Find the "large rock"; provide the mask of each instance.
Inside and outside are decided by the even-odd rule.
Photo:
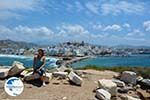
[[[121,93],[126,93],[130,90],[127,88],[118,88],[118,92]]]
[[[73,82],[75,84],[81,86],[83,79],[76,74],[72,71],[71,71],[68,76],[69,80]]]
[[[0,69],[0,79],[3,79],[7,77],[8,75],[9,69],[7,68],[2,68],[4,69]]]
[[[44,76],[44,81],[48,83],[49,83],[52,78],[52,73],[46,73],[45,77],[44,75],[43,78]]]
[[[140,85],[142,89],[150,89],[150,79],[143,79],[139,82],[138,82]]]
[[[101,100],[110,100],[111,98],[111,94],[107,91],[103,89],[99,89],[97,90],[96,91],[96,97]]]
[[[122,81],[118,80],[111,80],[115,83],[116,83],[118,87],[124,87],[125,85],[126,84]]]
[[[22,65],[24,64],[18,61],[14,61],[12,65],[12,66],[16,66],[14,65],[17,64],[24,66]]]
[[[142,76],[138,76],[136,79],[138,85],[138,81],[139,82],[144,79],[143,78]]]
[[[129,71],[124,71],[121,75],[121,80],[129,84],[134,84],[135,86],[136,82],[136,77],[137,77],[135,72]]]
[[[63,72],[59,71],[60,72],[54,72],[52,73],[54,77],[65,78],[67,78],[68,73],[67,72]]]
[[[107,90],[112,96],[116,96],[117,92],[117,84],[112,81],[113,80],[106,79],[102,79],[98,81],[99,88],[102,88]]]
[[[26,74],[24,79],[25,81],[29,81],[40,78],[40,75],[38,73],[28,72],[30,73]]]
[[[18,74],[22,72],[25,68],[22,63],[18,62],[19,61],[14,61],[14,62],[11,69],[9,70],[8,74],[9,76],[13,76]]]
[[[130,90],[133,91],[135,89],[133,87],[129,87],[125,86],[126,87],[121,88],[123,87],[119,88],[118,87],[118,92],[121,93],[126,93]]]

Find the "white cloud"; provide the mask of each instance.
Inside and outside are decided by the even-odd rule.
[[[92,33],[85,28],[84,26],[77,24],[65,24],[61,25],[58,29],[57,27],[58,33],[57,35],[56,33],[56,38],[59,40],[65,41],[74,40],[84,41],[88,42],[91,41],[100,40],[98,39],[105,37],[101,34],[96,34]]]
[[[14,31],[26,34],[33,35],[33,36],[36,35],[34,36],[45,37],[50,37],[53,33],[53,31],[52,31],[46,27],[42,26],[43,27],[33,27],[33,28],[25,26],[17,26],[19,27],[15,27],[14,30]]]
[[[91,25],[94,30],[105,31],[122,31],[120,30],[125,29],[130,30],[131,29],[131,25],[127,23],[126,23],[122,25],[112,24],[114,25],[108,25],[106,26],[102,24],[95,24],[91,23]]]
[[[8,28],[4,26],[0,26],[0,32],[2,37],[5,33],[11,33],[12,32],[11,29]]]
[[[85,34],[90,33],[85,29],[84,28],[84,27],[80,25],[76,24],[72,25],[65,25],[65,24],[61,26],[61,30],[67,31],[65,32],[69,34],[80,35],[78,34],[82,35],[80,34]]]
[[[104,15],[111,14],[116,15],[121,13],[125,13],[132,14],[130,13],[135,14],[141,14],[145,9],[144,4],[140,2],[141,3],[133,3],[125,1],[119,1],[119,2],[114,4],[112,3],[105,3],[101,5],[101,11]]]
[[[124,37],[122,38],[126,40],[139,41],[146,41],[145,38],[140,38],[128,37]]]
[[[17,18],[17,19],[22,16],[19,12],[20,11],[30,10],[34,11],[32,10],[37,10],[38,7],[38,11],[40,9],[39,4],[40,6],[40,1],[38,0],[1,0],[0,3],[0,20],[6,20],[12,18]]]
[[[145,38],[141,37],[139,38],[126,36],[122,36],[112,35],[111,37],[112,39],[116,39],[118,41],[119,39],[119,43],[120,42],[124,41],[125,43],[126,44],[127,44],[126,41],[127,41],[130,42],[128,41],[132,42],[130,41],[135,42],[139,41],[137,42],[146,41]],[[135,45],[135,44],[134,43],[134,45]]]
[[[109,25],[104,28],[103,31],[121,31],[122,29],[123,28],[119,25],[115,24],[113,25]]]
[[[146,8],[146,4],[142,2],[136,2],[120,1],[110,2],[106,2],[102,1],[104,2],[98,1],[100,2],[93,1],[89,1],[91,2],[87,2],[85,5],[87,9],[91,12],[95,14],[99,14],[108,15],[108,14],[117,15],[122,13],[129,14],[140,14],[144,12]]]
[[[143,23],[143,25],[146,31],[150,31],[150,20],[146,21]]]
[[[5,10],[5,9],[9,10],[13,10],[26,9],[33,10],[34,8],[35,7],[36,7],[38,2],[40,1],[38,0],[1,0],[0,3],[0,9]]]
[[[77,1],[70,3],[66,2],[62,2],[62,4],[53,4],[52,10],[53,8],[54,10],[57,6],[57,10],[62,10],[62,9],[66,10],[66,11],[71,13],[80,12],[84,10],[84,8],[82,4],[78,1]],[[66,12],[65,11],[65,13],[66,13]]]
[[[46,44],[52,42],[59,42],[73,40],[77,40],[81,41],[83,40],[87,42],[92,40],[96,38],[100,38],[103,36],[99,34],[93,34],[91,33],[82,26],[78,24],[63,24],[57,28],[56,31],[51,30],[51,29],[44,26],[38,27],[34,27],[24,26],[20,25],[15,27],[10,28],[5,26],[0,26],[0,39],[10,39],[20,41],[25,41],[38,43],[38,41],[40,41]]]
[[[94,24],[96,25],[92,25],[94,30],[101,30],[103,26],[100,24]]]
[[[13,18],[14,18],[18,19],[22,16],[14,12],[10,11],[0,11],[0,20],[5,20]]]
[[[128,28],[132,27],[129,25],[131,24],[126,23],[123,25],[123,27]]]
[[[87,2],[85,6],[87,7],[89,11],[95,14],[99,14],[99,7],[98,3],[94,2]]]
[[[131,42],[137,43],[141,43],[142,45],[141,41],[146,41],[144,37],[143,37],[144,35],[140,30],[136,29],[126,35],[119,35],[98,33],[92,33],[85,28],[84,26],[77,24],[63,24],[59,26],[58,26],[55,31],[50,29],[50,28],[44,26],[36,27],[23,26],[21,25],[14,27],[10,28],[5,26],[0,26],[0,39],[10,39],[18,41],[22,41],[31,42],[42,44],[55,43],[67,41],[73,41],[71,40],[79,41],[83,41],[91,43],[92,42],[94,43],[106,45],[111,44],[117,44],[119,40],[119,43],[126,43],[127,39],[128,40]],[[149,43],[149,41],[146,42]]]
[[[54,32],[50,29],[46,27],[42,26],[44,27],[35,27],[21,26],[21,25],[13,28],[9,28],[4,26],[0,26],[0,39],[9,39],[23,41],[28,41],[33,42],[43,39],[44,41],[44,39],[48,40],[53,36]]]
[[[146,35],[138,29],[134,29],[133,32],[128,33],[127,36],[131,36],[134,37],[141,36],[139,37],[144,36]]]

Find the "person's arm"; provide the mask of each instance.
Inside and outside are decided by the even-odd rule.
[[[45,65],[46,63],[46,58],[45,55],[42,59],[44,63],[43,64],[38,70],[42,69]]]

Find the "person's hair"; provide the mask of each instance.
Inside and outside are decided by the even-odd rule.
[[[38,49],[38,52],[40,52],[41,50],[42,54],[42,58],[45,54],[43,49]]]

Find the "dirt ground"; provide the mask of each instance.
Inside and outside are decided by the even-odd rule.
[[[59,79],[53,78],[50,83],[45,86],[47,87],[40,86],[34,85],[36,84],[26,83],[24,81],[24,90],[22,94],[16,97],[12,97],[5,93],[4,88],[4,82],[6,81],[0,81],[0,100],[13,100],[11,99],[20,100],[97,100],[93,91],[93,90],[97,88],[97,81],[100,79],[106,78],[109,79],[113,78],[113,76],[117,74],[117,73],[110,71],[102,71],[88,70],[84,70],[85,75],[81,78],[83,78],[83,82],[82,86],[76,86],[69,83],[67,79]]]

